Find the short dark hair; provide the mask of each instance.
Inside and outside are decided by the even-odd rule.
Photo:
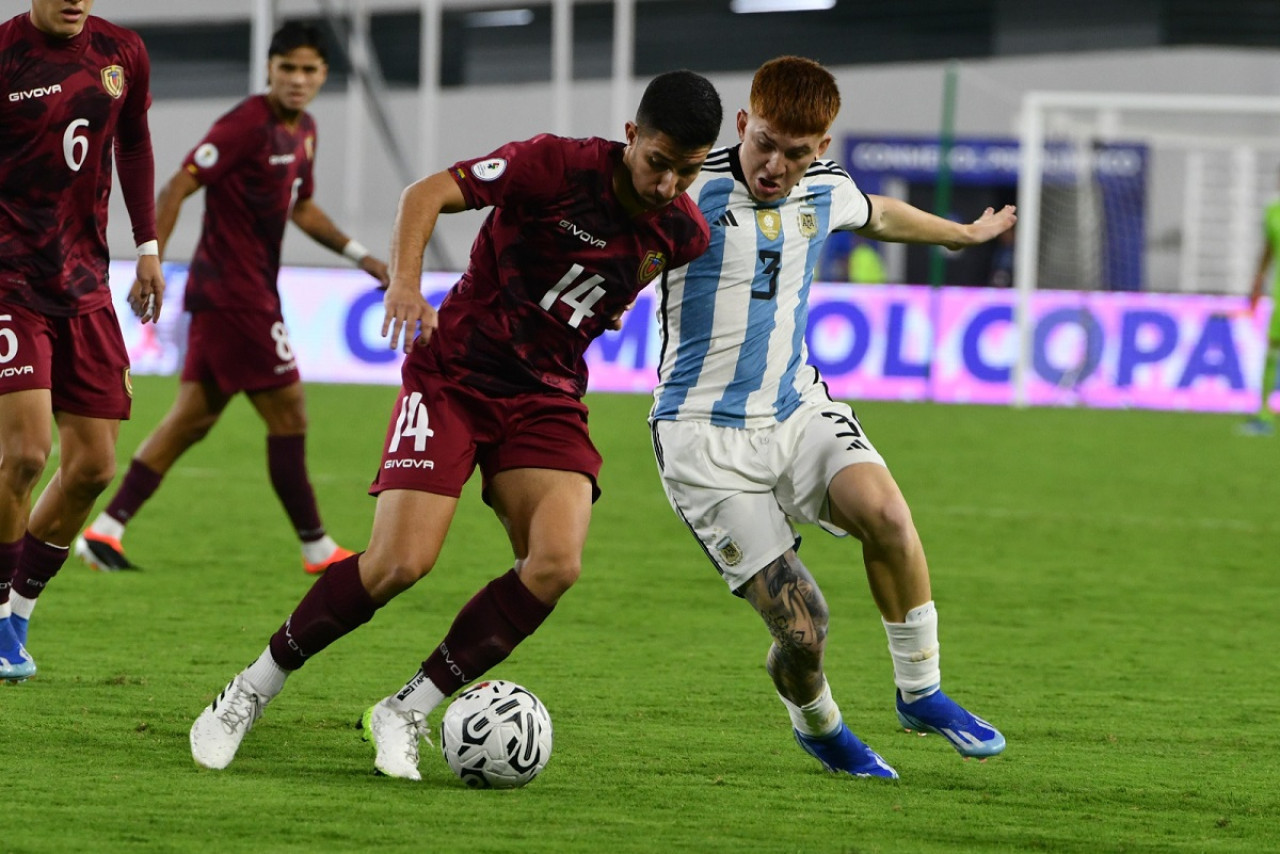
[[[300,47],[309,47],[315,50],[323,62],[328,63],[328,54],[319,28],[311,24],[299,22],[289,22],[280,27],[273,35],[268,50],[268,58],[285,55]]]
[[[723,116],[719,95],[713,86],[705,77],[687,69],[660,74],[648,84],[637,110],[635,122],[642,129],[662,132],[683,148],[697,148],[713,145],[718,137]]]

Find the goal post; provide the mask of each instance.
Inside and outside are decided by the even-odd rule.
[[[1280,187],[1280,97],[1049,91],[1030,91],[1022,99],[1017,199],[1019,220],[1014,262],[1014,320],[1018,350],[1013,376],[1015,405],[1026,405],[1033,339],[1032,294],[1043,289],[1082,291],[1129,290],[1244,295],[1261,245],[1261,210]]]

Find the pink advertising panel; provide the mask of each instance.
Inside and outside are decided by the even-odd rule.
[[[1255,409],[1271,303],[1266,300],[1252,316],[1241,297],[1105,292],[1042,291],[1032,295],[1028,403],[1049,406],[1073,405],[1236,412]],[[1020,342],[1014,325],[1016,294],[1006,289],[815,284],[812,290],[807,342],[811,362],[818,367],[834,396],[847,399],[933,400],[938,402],[1008,404],[1014,401],[1012,377]],[[282,268],[279,281],[291,343],[307,381],[398,384],[401,354],[390,350],[381,334],[382,298],[367,275],[354,269]],[[618,331],[607,333],[587,352],[592,391],[649,393],[654,385],[661,347],[653,288],[641,295]],[[186,338],[186,317],[180,309],[186,267],[167,263],[168,294],[161,324],[143,326],[132,318],[125,301],[134,265],[113,261],[111,272],[116,305],[136,374],[174,374],[180,369]],[[433,272],[424,276],[424,294],[436,305],[458,276]]]

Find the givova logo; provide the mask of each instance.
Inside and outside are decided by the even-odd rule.
[[[0,379],[6,379],[17,376],[24,375],[30,375],[34,374],[34,368],[30,365],[24,365],[22,366],[10,366],[0,369]]]
[[[434,469],[434,461],[430,460],[410,459],[395,459],[384,462],[384,469],[409,468]]]
[[[18,102],[28,99],[42,98],[48,95],[62,93],[62,88],[60,84],[53,84],[49,86],[37,87],[27,90],[12,92],[7,95],[10,102]]]

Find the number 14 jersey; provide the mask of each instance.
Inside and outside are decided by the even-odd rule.
[[[613,175],[622,165],[623,144],[597,138],[573,139],[542,135],[526,141],[507,144],[486,157],[458,162],[449,170],[470,208],[493,207],[473,243],[467,270],[439,308],[439,325],[427,348],[415,348],[404,369],[431,369],[493,396],[506,397],[532,392],[559,392],[578,398],[587,390],[587,369],[583,356],[589,344],[607,328],[611,318],[631,304],[638,293],[667,269],[683,266],[707,249],[709,227],[686,194],[661,209],[629,215],[613,192]]]

